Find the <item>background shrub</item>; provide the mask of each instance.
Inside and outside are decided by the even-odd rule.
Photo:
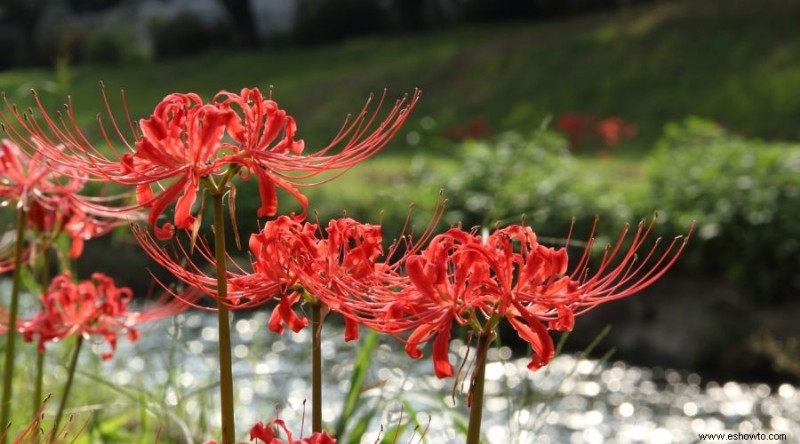
[[[0,70],[3,70],[11,68],[21,62],[22,58],[21,49],[17,38],[12,30],[6,29],[0,29],[0,54],[3,54],[0,58]]]
[[[510,223],[519,221],[523,214],[540,235],[563,237],[567,234],[573,218],[579,233],[588,232],[595,218],[599,217],[604,226],[622,227],[623,222],[643,216],[633,214],[634,190],[624,194],[620,188],[606,186],[608,179],[589,171],[569,152],[566,138],[559,133],[543,131],[528,137],[518,133],[505,133],[493,141],[465,141],[459,148],[458,171],[447,177],[436,177],[432,183],[444,184],[449,203],[446,221],[450,223],[462,222],[466,228],[476,225],[491,226],[497,222]]]
[[[144,50],[136,41],[130,30],[122,28],[115,28],[113,29],[103,29],[86,34],[81,43],[81,54],[84,60],[89,62],[115,65],[140,62],[147,60],[147,56]]]
[[[208,24],[197,16],[190,14],[181,14],[171,18],[156,20],[150,24],[153,42],[153,52],[157,59],[196,54],[212,48],[224,46],[230,42],[230,34],[222,24],[212,25]]]
[[[654,152],[647,161],[647,176],[651,184],[651,198],[674,229],[687,226],[693,220],[697,221],[696,236],[683,261],[698,271],[722,274],[732,279],[741,287],[757,297],[755,302],[762,304],[776,303],[800,290],[800,206],[800,145],[749,140],[730,133],[715,123],[695,118],[690,118],[681,123],[668,125]]]

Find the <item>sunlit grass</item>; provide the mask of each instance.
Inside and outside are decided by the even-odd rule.
[[[640,136],[625,147],[632,152],[644,152],[659,135],[664,124],[694,114],[712,118],[737,131],[753,136],[792,138],[799,136],[795,125],[800,96],[791,93],[800,87],[800,35],[796,31],[797,2],[736,1],[734,6],[723,0],[704,2],[667,2],[553,22],[471,26],[412,36],[359,38],[334,46],[259,51],[251,53],[215,52],[174,60],[117,67],[89,65],[70,67],[68,83],[54,86],[55,72],[44,68],[0,72],[0,87],[12,101],[26,102],[27,90],[34,87],[46,92],[47,102],[57,107],[68,94],[74,98],[79,119],[89,125],[101,107],[97,82],[104,80],[112,97],[124,87],[133,116],[145,116],[163,95],[176,91],[195,91],[207,97],[222,89],[274,86],[274,96],[298,121],[301,134],[313,149],[329,139],[348,112],[356,112],[368,95],[388,88],[390,100],[417,87],[424,89],[424,97],[409,124],[431,115],[442,129],[481,116],[493,131],[515,130],[527,133],[547,116],[576,110],[602,116],[617,115],[640,127]]]

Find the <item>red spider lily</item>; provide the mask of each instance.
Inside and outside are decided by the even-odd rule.
[[[373,322],[384,322],[381,310],[376,311],[375,307],[383,307],[395,299],[394,293],[385,289],[395,287],[390,282],[403,279],[397,272],[406,257],[419,249],[432,235],[445,209],[444,202],[438,202],[431,222],[420,235],[418,240],[411,242],[412,235],[401,235],[384,254],[380,225],[362,224],[350,218],[332,219],[324,233],[317,224],[300,222],[293,218],[285,216],[266,222],[262,230],[250,236],[249,245],[252,258],[251,269],[246,270],[229,257],[227,299],[220,300],[217,293],[217,279],[205,271],[209,268],[197,263],[197,257],[209,265],[216,264],[215,255],[202,238],[193,252],[176,239],[171,250],[163,246],[146,230],[134,225],[133,234],[146,253],[174,276],[198,291],[210,296],[231,309],[246,309],[260,306],[278,296],[280,300],[270,319],[270,329],[281,333],[285,324],[296,332],[308,325],[307,319],[299,316],[292,310],[293,305],[300,301],[304,292],[324,303],[327,307],[344,315],[347,325],[346,338],[356,338],[357,330],[354,321],[369,325]],[[409,232],[407,221],[402,233]],[[386,303],[378,303],[378,299],[384,299]],[[182,294],[173,294],[182,299]]]
[[[233,291],[246,293],[251,300],[273,298],[277,287],[283,296],[270,319],[269,329],[281,333],[284,323],[296,332],[308,325],[307,319],[299,317],[290,308],[303,297],[321,302],[326,308],[343,315],[345,322],[345,339],[349,341],[358,338],[357,322],[370,325],[381,315],[375,312],[376,301],[380,296],[391,298],[395,295],[376,293],[375,288],[391,288],[391,281],[403,279],[397,272],[406,257],[419,249],[430,236],[441,215],[443,205],[437,205],[437,213],[417,242],[412,242],[409,236],[401,236],[402,242],[396,240],[386,253],[382,245],[383,238],[380,225],[364,224],[349,218],[332,219],[323,233],[317,224],[299,222],[284,216],[266,224],[261,232],[251,235],[249,246],[253,260],[253,273],[230,278]]]
[[[497,230],[485,238],[456,228],[434,238],[426,249],[407,259],[408,285],[397,295],[397,300],[387,312],[387,329],[412,329],[406,340],[406,351],[413,359],[422,357],[419,345],[435,337],[432,354],[437,377],[453,376],[453,369],[448,356],[448,347],[453,323],[466,326],[477,334],[488,334],[504,319],[535,351],[528,368],[535,370],[548,363],[555,349],[547,330],[572,330],[575,317],[602,303],[631,295],[651,285],[669,269],[681,253],[688,239],[675,238],[660,254],[657,241],[646,252],[643,259],[637,256],[653,226],[653,222],[639,225],[628,247],[624,247],[628,231],[626,226],[614,245],[607,248],[599,265],[592,271],[588,268],[592,239],[573,271],[567,275],[568,261],[566,248],[553,249],[539,244],[532,228],[516,225]]]
[[[79,195],[85,184],[85,178],[77,176],[61,167],[54,165],[37,152],[31,155],[22,150],[14,143],[5,139],[0,141],[0,205],[16,207],[25,211],[28,226],[51,239],[63,231],[73,240],[69,257],[76,258],[82,253],[84,241],[107,233],[112,229],[124,222],[124,218],[137,218],[136,214],[129,211],[130,207],[121,207],[114,209],[107,205],[126,196],[98,197],[89,197]]]
[[[303,142],[295,139],[296,122],[271,99],[265,98],[258,89],[243,89],[240,94],[222,91],[207,104],[196,94],[171,94],[160,103],[149,118],[140,120],[137,128],[125,112],[127,126],[132,134],[132,142],[123,134],[122,125],[114,118],[104,92],[111,129],[99,122],[106,143],[115,155],[109,156],[94,146],[78,127],[71,102],[67,106],[66,118],[53,119],[35,95],[42,123],[6,104],[12,118],[0,115],[12,137],[32,151],[39,151],[50,160],[84,175],[136,187],[138,204],[150,208],[150,220],[158,239],[172,238],[175,228],[190,230],[198,221],[192,211],[201,182],[211,189],[221,188],[236,174],[246,177],[252,174],[258,179],[261,201],[257,216],[273,216],[277,210],[277,188],[286,189],[301,205],[303,218],[307,209],[307,200],[296,187],[315,185],[307,181],[312,177],[333,170],[342,172],[374,154],[386,145],[403,123],[419,98],[418,90],[411,98],[398,100],[385,119],[369,132],[377,118],[377,112],[369,112],[369,100],[354,121],[346,122],[330,144],[312,154],[302,156]],[[159,217],[173,201],[176,205],[173,224],[155,225]],[[109,136],[116,133],[124,148],[122,155]]]
[[[78,193],[83,187],[85,182],[82,178],[68,177],[50,169],[46,160],[41,156],[36,154],[31,156],[21,150],[18,145],[9,140],[3,139],[0,143],[0,173],[3,179],[0,183],[0,196],[3,200],[3,206],[13,205],[28,210],[33,202],[43,202],[54,204],[67,196]]]
[[[308,320],[297,316],[290,307],[300,300],[303,292],[320,301],[328,308],[344,314],[346,326],[345,338],[349,341],[358,337],[358,325],[348,316],[349,308],[338,296],[349,293],[349,283],[356,281],[368,286],[377,267],[386,266],[377,261],[383,253],[381,229],[378,225],[362,224],[350,218],[335,219],[330,221],[323,237],[317,224],[297,222],[283,215],[276,220],[268,222],[261,232],[250,236],[250,249],[253,256],[253,273],[231,279],[231,286],[236,289],[244,289],[253,299],[270,298],[275,294],[264,293],[264,282],[274,282],[288,294],[282,297],[269,322],[270,330],[282,333],[284,322],[296,332],[308,325]],[[268,284],[267,291],[274,291]]]
[[[278,282],[266,281],[260,283],[258,293],[263,299],[253,300],[253,294],[246,288],[238,288],[228,285],[227,296],[224,300],[218,297],[217,278],[207,273],[205,267],[196,263],[192,255],[199,255],[202,260],[212,265],[216,263],[215,255],[201,238],[197,248],[191,252],[176,238],[172,244],[171,251],[156,241],[150,233],[142,227],[137,225],[132,225],[132,233],[144,252],[171,274],[188,285],[189,289],[182,292],[172,292],[167,285],[160,282],[164,288],[174,296],[189,305],[199,309],[208,310],[214,309],[195,304],[199,295],[205,294],[210,296],[231,309],[245,309],[254,308],[269,300],[262,295],[271,294],[275,295],[280,294],[281,287]],[[228,257],[228,263],[233,266],[227,269],[228,282],[249,273],[238,265],[232,258]]]
[[[292,434],[288,429],[284,421],[280,419],[276,419],[266,425],[260,422],[253,426],[250,432],[250,439],[260,440],[267,444],[335,444],[337,440],[323,432],[313,433],[310,437],[304,438],[294,439]],[[280,438],[278,429],[281,429],[286,435],[286,441]]]
[[[90,279],[77,283],[73,282],[68,272],[54,278],[48,289],[41,294],[42,311],[35,315],[31,320],[24,322],[20,328],[26,340],[31,342],[37,335],[39,351],[43,352],[47,341],[57,341],[75,334],[86,336],[100,336],[109,344],[110,350],[102,355],[103,359],[110,359],[116,348],[118,334],[126,333],[130,341],[138,340],[139,332],[134,327],[139,324],[174,315],[186,309],[187,305],[179,301],[156,305],[148,310],[140,312],[131,312],[128,307],[132,297],[132,291],[126,287],[117,287],[112,279],[100,273],[94,273]]]
[[[281,334],[285,324],[295,333],[308,325],[308,320],[296,314],[292,307],[307,294],[323,303],[327,307],[345,315],[347,339],[356,339],[358,326],[351,319],[347,304],[341,302],[348,292],[370,287],[373,271],[394,268],[378,260],[383,251],[380,226],[359,223],[349,218],[330,221],[325,237],[317,224],[299,222],[285,215],[266,223],[262,231],[251,236],[249,244],[253,259],[251,272],[246,271],[231,261],[235,265],[228,273],[229,286],[227,300],[218,299],[215,278],[204,273],[203,268],[192,261],[189,252],[177,242],[177,252],[170,252],[157,244],[153,238],[140,228],[134,227],[134,235],[147,253],[175,276],[192,287],[217,299],[231,309],[253,308],[280,296],[280,300],[269,320],[269,329]],[[196,251],[202,258],[211,264],[215,260],[207,245],[202,241]],[[395,253],[392,247],[390,257]]]
[[[256,443],[260,441],[266,444],[336,444],[336,439],[323,432],[314,433],[308,437],[295,439],[283,420],[279,419],[275,419],[266,425],[261,422],[259,422],[252,427],[250,433],[250,441],[255,440]],[[208,440],[202,444],[217,444],[216,440]],[[281,429],[286,436],[286,439],[281,438],[280,433]]]

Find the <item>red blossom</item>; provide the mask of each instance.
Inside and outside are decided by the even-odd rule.
[[[229,281],[232,291],[255,304],[280,296],[280,301],[270,318],[269,326],[272,331],[282,332],[284,323],[296,332],[308,325],[308,320],[297,315],[291,307],[302,299],[308,302],[321,303],[325,309],[341,314],[345,321],[345,341],[353,340],[358,338],[358,324],[363,324],[374,328],[373,324],[385,325],[384,308],[396,298],[393,289],[405,279],[398,273],[408,256],[418,251],[430,237],[444,210],[444,204],[438,201],[433,219],[415,242],[411,235],[403,234],[384,252],[382,230],[380,225],[362,223],[347,217],[330,220],[324,231],[316,224],[300,222],[285,216],[266,223],[262,231],[251,236],[250,245],[253,272],[230,276]]]
[[[196,303],[201,295],[207,295],[233,310],[254,308],[271,299],[272,296],[280,294],[280,284],[270,281],[264,281],[254,284],[259,297],[256,298],[249,288],[238,288],[231,285],[231,281],[249,273],[228,256],[227,279],[228,285],[226,298],[222,299],[218,295],[217,277],[213,274],[208,274],[208,270],[215,267],[216,262],[215,253],[211,251],[209,245],[201,238],[194,249],[187,247],[177,236],[167,247],[157,241],[147,229],[138,225],[132,225],[132,233],[144,252],[171,274],[190,287],[181,291],[174,291],[168,286],[153,277],[172,296],[197,309],[212,311],[216,310]],[[188,239],[189,244],[193,241]]]
[[[458,141],[469,139],[486,139],[490,134],[488,125],[485,119],[481,117],[474,117],[469,121],[468,125],[454,125],[447,128],[442,132],[443,136],[450,139]]]
[[[295,439],[292,434],[288,429],[284,421],[280,419],[276,419],[265,425],[261,421],[253,426],[250,432],[250,440],[260,440],[267,444],[336,444],[336,439],[328,435],[324,432],[317,432],[306,438]],[[285,442],[278,434],[281,429],[286,436]]]
[[[566,248],[555,249],[541,245],[530,227],[515,225],[499,229],[485,237],[455,228],[434,238],[426,249],[407,259],[408,284],[398,293],[397,300],[386,312],[385,331],[396,334],[403,330],[411,330],[405,340],[407,353],[415,359],[423,356],[418,346],[433,338],[433,356],[435,372],[438,377],[452,376],[454,370],[447,355],[452,325],[462,325],[479,334],[489,333],[503,320],[509,323],[523,340],[530,344],[534,353],[528,368],[535,370],[548,363],[553,356],[554,346],[547,330],[572,330],[575,317],[600,304],[634,294],[652,284],[670,268],[682,251],[688,238],[676,238],[664,250],[659,250],[659,240],[639,257],[653,224],[641,223],[628,245],[626,241],[628,227],[624,229],[615,244],[607,248],[600,263],[595,268],[589,269],[589,258],[593,244],[592,239],[572,272],[567,272],[568,260]]]
[[[555,122],[555,127],[564,133],[569,140],[572,148],[576,149],[582,146],[585,142],[594,121],[594,117],[574,112],[570,112],[558,116]]]
[[[618,144],[622,139],[626,139],[634,137],[638,131],[638,128],[634,125],[628,123],[619,117],[608,117],[599,121],[595,127],[595,131],[602,140],[607,149]]]
[[[235,175],[257,177],[261,201],[258,217],[273,216],[277,210],[277,188],[283,188],[300,203],[302,211],[298,219],[304,218],[307,208],[307,199],[296,187],[316,185],[309,180],[319,174],[335,171],[339,173],[323,178],[325,182],[376,153],[386,145],[404,122],[419,98],[419,92],[397,101],[384,120],[377,123],[377,110],[370,111],[368,102],[354,120],[345,123],[329,145],[311,154],[303,154],[304,143],[296,138],[296,122],[270,98],[265,98],[258,89],[245,88],[238,94],[222,90],[207,104],[196,94],[170,94],[159,103],[150,117],[140,120],[137,127],[129,117],[126,109],[124,122],[116,120],[104,92],[110,127],[99,119],[100,129],[113,156],[95,147],[78,127],[71,102],[67,106],[66,118],[53,119],[35,95],[41,122],[7,104],[8,114],[0,114],[0,121],[7,124],[9,134],[29,151],[41,153],[55,164],[68,170],[76,177],[87,177],[136,187],[137,204],[150,210],[149,219],[159,240],[172,237],[175,229],[192,230],[198,222],[193,210],[201,183],[216,192],[215,187],[225,185]],[[159,216],[174,202],[175,208],[173,221],[158,225]]]
[[[31,155],[20,149],[17,144],[5,139],[0,141],[0,174],[3,178],[0,182],[0,205],[16,207],[25,211],[28,226],[51,240],[61,232],[65,232],[73,241],[69,257],[76,258],[82,253],[84,241],[104,235],[127,219],[134,219],[138,217],[130,207],[107,205],[126,196],[95,197],[81,196],[86,177],[78,176],[62,167],[49,161],[37,152]]]
[[[574,112],[571,112],[560,115],[555,122],[555,127],[564,133],[568,138],[573,149],[583,146],[587,141],[599,139],[607,149],[616,145],[623,139],[628,139],[633,137],[637,134],[638,129],[635,125],[625,122],[622,118],[614,116],[600,119],[590,114],[583,114]]]
[[[323,432],[317,432],[305,438],[295,438],[282,419],[276,419],[266,424],[259,422],[252,427],[250,431],[250,441],[261,442],[265,444],[336,444],[336,439]],[[208,440],[202,444],[217,444],[216,440]],[[281,430],[286,437],[285,439],[281,437]]]
[[[382,243],[383,238],[380,225],[363,224],[349,218],[333,219],[324,231],[316,224],[304,222],[285,216],[266,222],[260,232],[250,235],[249,244],[252,261],[248,270],[227,257],[227,290],[225,299],[219,298],[216,277],[205,270],[216,268],[216,256],[201,237],[193,251],[176,237],[171,247],[162,245],[146,229],[133,225],[133,234],[146,253],[169,272],[198,292],[208,295],[232,310],[254,308],[277,298],[278,303],[269,320],[269,329],[281,333],[285,325],[296,332],[308,325],[308,320],[295,312],[293,307],[300,301],[319,301],[327,308],[343,315],[346,323],[345,338],[354,340],[358,335],[357,322],[370,326],[374,322],[384,323],[383,308],[395,298],[393,281],[403,281],[398,271],[407,256],[419,250],[431,236],[444,210],[444,203],[438,202],[431,222],[414,242],[411,235],[401,235],[385,252]],[[176,297],[186,299],[182,294],[174,293]],[[409,230],[404,226],[403,233]]]
[[[42,310],[28,321],[22,323],[20,329],[26,341],[31,341],[37,338],[40,351],[44,351],[45,343],[52,341],[58,341],[73,335],[82,335],[86,337],[97,336],[104,339],[111,349],[103,355],[103,359],[110,359],[116,348],[117,339],[120,334],[126,334],[129,340],[135,341],[140,334],[135,328],[138,324],[174,315],[186,309],[187,306],[180,301],[175,301],[165,304],[160,303],[140,312],[133,312],[128,309],[133,294],[128,287],[117,287],[111,278],[100,273],[93,273],[90,279],[75,284],[68,273],[63,273],[52,280],[47,290],[40,295]]]
[[[136,196],[139,203],[151,208],[149,220],[158,238],[170,238],[174,230],[172,224],[157,225],[158,218],[167,206],[174,202],[176,206],[174,220],[176,227],[188,230],[194,226],[195,218],[191,213],[202,178],[223,173],[226,165],[231,164],[220,155],[222,151],[228,149],[222,141],[227,125],[237,117],[232,112],[220,109],[216,104],[204,104],[197,94],[170,94],[162,100],[149,118],[139,120],[142,136],[136,139],[135,152],[122,154],[119,182],[136,185]],[[154,194],[153,185],[157,188],[163,186],[159,181],[174,180],[163,189]]]
[[[366,287],[370,286],[376,269],[387,266],[379,260],[383,253],[381,229],[379,225],[363,224],[349,218],[332,219],[323,233],[316,224],[298,222],[286,216],[282,216],[277,219],[266,223],[261,232],[252,235],[250,239],[250,249],[253,259],[253,273],[231,278],[230,282],[234,291],[243,291],[252,300],[268,300],[281,294],[281,299],[270,319],[269,328],[281,334],[284,323],[296,332],[308,325],[308,320],[295,314],[291,307],[305,295],[322,303],[327,308],[344,315],[346,327],[344,337],[348,340],[357,339],[358,330],[346,298],[340,297],[352,293],[354,283]]]

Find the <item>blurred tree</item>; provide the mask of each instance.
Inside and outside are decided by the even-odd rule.
[[[26,64],[31,64],[39,61],[39,54],[36,42],[35,35],[37,24],[42,15],[48,0],[0,0],[0,22],[5,27],[12,28],[20,40],[20,62]]]
[[[647,0],[465,0],[464,4],[467,20],[476,22],[505,20],[523,18],[532,18],[541,19],[559,16],[584,13],[599,10],[608,10],[634,3],[640,3]]]
[[[297,19],[295,25],[295,41],[299,43],[329,43],[359,35],[389,32],[413,32],[465,22],[479,22],[527,19],[540,19],[584,13],[597,10],[612,9],[635,3],[641,3],[654,0],[297,0]]]
[[[68,0],[69,9],[75,12],[84,12],[99,11],[113,7],[125,0]]]
[[[465,0],[394,0],[386,13],[396,16],[397,26],[400,31],[416,31],[423,30],[434,27],[458,22],[462,20],[464,14]]]
[[[401,24],[400,26],[405,30],[413,31],[417,30],[421,30],[427,27],[428,25],[425,20],[424,9],[425,0],[402,0],[394,2],[397,9]]]
[[[298,0],[297,17],[294,30],[296,42],[303,44],[332,43],[350,37],[361,35],[379,33],[389,28],[386,12],[377,0]]]
[[[251,49],[258,48],[261,42],[258,35],[253,17],[251,4],[249,0],[219,0],[228,13],[233,23],[233,28],[238,34],[238,42],[242,47]]]

